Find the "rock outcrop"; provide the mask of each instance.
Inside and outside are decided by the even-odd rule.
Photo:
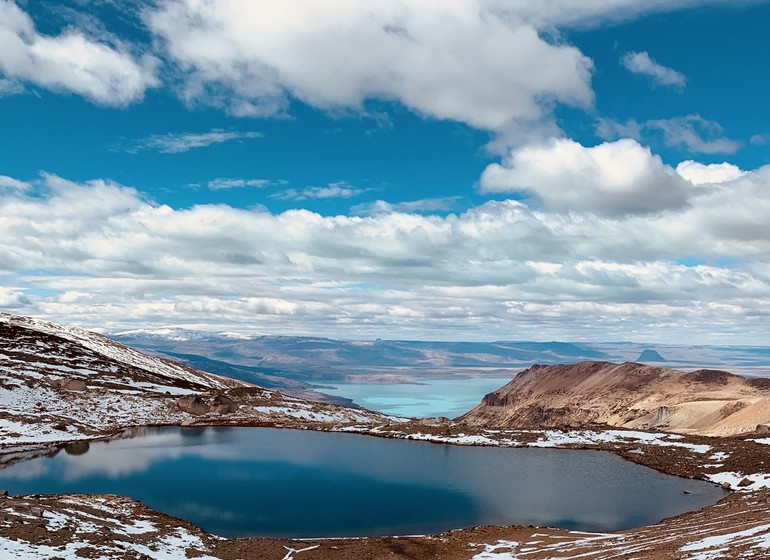
[[[582,362],[577,364],[548,366],[536,365],[520,373],[510,382],[498,390],[485,396],[479,405],[458,419],[474,425],[522,428],[576,426],[601,424],[632,429],[642,428],[708,435],[726,435],[754,432],[759,424],[770,424],[770,383],[763,379],[748,379],[720,370],[699,370],[688,372],[635,363]]]
[[[206,414],[212,409],[200,396],[194,395],[190,395],[179,399],[177,404],[180,410],[189,414],[197,416]]]

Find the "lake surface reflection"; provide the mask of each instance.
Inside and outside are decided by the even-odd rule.
[[[191,521],[207,531],[224,536],[259,536],[312,537],[423,534],[483,524],[528,524],[584,530],[617,530],[656,522],[663,518],[710,505],[725,495],[721,489],[708,483],[669,476],[622,460],[613,454],[591,451],[462,447],[344,434],[261,428],[151,428],[138,438],[95,443],[11,466],[0,472],[0,485],[13,493],[114,493],[136,498],[156,510]]]

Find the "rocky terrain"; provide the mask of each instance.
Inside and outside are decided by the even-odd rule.
[[[401,419],[333,405],[309,402],[243,382],[205,373],[138,352],[94,333],[15,316],[0,315],[0,466],[40,454],[85,452],[88,440],[105,437],[132,437],[132,426],[161,425],[226,425],[291,427],[357,433],[459,445],[510,446],[595,449],[616,453],[624,458],[672,474],[709,480],[726,488],[726,498],[713,506],[647,527],[609,534],[593,534],[534,527],[483,527],[452,531],[441,535],[392,538],[298,540],[274,539],[225,539],[210,535],[186,522],[162,515],[130,499],[105,495],[8,495],[0,491],[0,558],[18,560],[97,558],[235,560],[267,559],[286,560],[406,559],[493,560],[592,558],[633,558],[701,560],[715,558],[767,558],[770,554],[770,526],[766,516],[770,503],[770,438],[766,433],[717,438],[640,429],[583,428],[533,429],[494,428],[474,419]],[[747,402],[765,390],[762,381],[742,382],[723,372],[672,373],[654,367],[622,392],[619,384],[603,393],[608,401],[614,392],[621,400],[640,390],[646,381],[664,387],[659,377],[675,379],[682,386],[717,386]],[[573,382],[595,369],[612,369],[609,364],[581,365],[570,371]],[[625,363],[617,371],[649,367]],[[535,394],[540,388],[535,383],[528,388]],[[606,376],[606,383],[623,376]]]
[[[767,514],[770,491],[733,494],[715,506],[667,520],[655,525],[614,533],[587,533],[535,527],[483,527],[451,531],[440,535],[393,538],[284,540],[274,539],[222,539],[206,534],[188,523],[154,512],[132,500],[115,496],[17,496],[0,498],[0,551],[7,560],[70,559],[87,558],[153,560],[189,559],[206,560],[425,560],[573,560],[589,558],[599,560],[675,560],[760,559],[770,557],[770,525]]]
[[[762,378],[746,378],[717,370],[699,370],[688,372],[634,363],[583,362],[575,364],[548,366],[535,365],[521,372],[510,382],[498,390],[485,396],[479,405],[459,419],[476,425],[524,428],[595,425],[599,424],[630,429],[646,428],[681,433],[722,436],[754,432],[758,425],[770,423],[770,380]]]

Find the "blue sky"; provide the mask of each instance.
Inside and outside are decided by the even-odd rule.
[[[0,1],[0,305],[7,311],[100,329],[171,326],[252,332],[323,335],[350,338],[634,340],[760,344],[767,339],[770,308],[770,229],[765,218],[770,207],[768,39],[770,2],[594,0],[590,2],[491,0],[409,1],[405,0],[256,2],[243,0],[43,3]]]

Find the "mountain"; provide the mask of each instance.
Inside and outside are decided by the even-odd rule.
[[[770,379],[755,378],[748,379],[720,370],[699,370],[688,372],[634,363],[617,364],[596,361],[552,366],[535,365],[521,372],[510,382],[496,391],[486,395],[478,406],[459,418],[469,424],[521,428],[575,426],[602,424],[632,429],[651,428],[683,433],[710,435],[728,435],[754,431],[757,425],[770,422]]]
[[[112,434],[129,427],[151,425],[216,424],[305,426],[314,423],[332,423],[339,424],[380,422],[383,417],[377,414],[304,401],[242,381],[196,370],[161,357],[150,356],[98,334],[80,329],[62,326],[26,317],[0,314],[0,450],[17,444],[68,441]]]
[[[205,333],[175,329],[164,329],[152,331],[126,331],[111,334],[114,338],[126,344],[174,357],[207,371],[217,371],[223,363],[243,369],[237,377],[257,383],[255,376],[267,376],[272,383],[283,383],[287,380],[299,381],[308,385],[346,381],[391,380],[395,382],[413,381],[423,376],[438,377],[457,375],[473,376],[487,374],[500,375],[495,371],[517,369],[535,362],[566,363],[588,359],[608,359],[605,353],[574,344],[559,342],[442,342],[389,340],[357,341],[312,337],[248,335],[235,335],[228,333]],[[282,390],[292,390],[289,386],[276,385]]]
[[[666,362],[666,359],[662,356],[656,351],[652,349],[644,349],[641,353],[636,361],[641,363],[658,362]]]

